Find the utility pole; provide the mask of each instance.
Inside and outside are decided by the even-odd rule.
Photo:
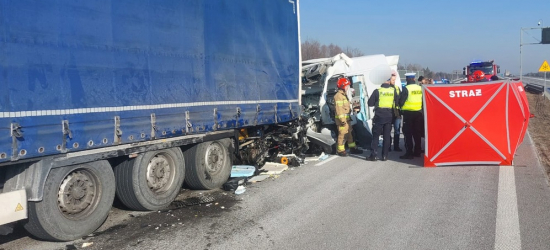
[[[546,44],[545,41],[540,41],[537,43],[523,43],[523,32],[527,30],[540,29],[543,31],[545,28],[542,20],[541,18],[538,22],[538,26],[542,26],[540,27],[524,28],[520,28],[520,81],[522,81],[523,74],[522,65],[522,46],[525,45],[531,45],[542,44]],[[544,32],[540,32],[543,33],[545,33]],[[544,39],[545,38],[541,39],[544,40]]]

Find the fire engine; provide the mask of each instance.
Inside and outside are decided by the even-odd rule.
[[[492,76],[496,75],[501,72],[500,71],[500,66],[494,64],[494,60],[490,60],[492,61],[474,61],[472,62],[467,66],[463,68],[463,75],[467,77],[467,81],[462,81],[462,83],[479,81],[480,80],[476,80],[473,73],[479,70],[483,72],[484,74],[485,79],[490,80]]]

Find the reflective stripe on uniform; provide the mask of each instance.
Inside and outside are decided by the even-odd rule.
[[[395,90],[392,88],[382,88],[382,87],[378,89],[379,93],[379,102],[378,107],[381,108],[392,108],[394,103],[394,94]]]
[[[348,147],[353,148],[357,147],[356,146],[355,142],[351,142],[353,143],[348,143]]]
[[[337,151],[339,151],[340,152],[345,150],[345,145],[338,145],[337,147]]]
[[[406,87],[408,91],[408,97],[404,104],[402,108],[402,110],[407,111],[420,111],[422,108],[422,87],[416,84],[410,84],[406,86]]]
[[[336,115],[335,118],[348,118],[351,116],[349,114],[346,114],[342,115]]]
[[[346,100],[340,100],[342,101],[337,101],[335,102],[337,106],[340,106],[341,107],[345,105],[347,105],[350,103]]]

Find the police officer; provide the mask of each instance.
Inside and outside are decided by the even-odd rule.
[[[351,106],[348,97],[346,93],[350,87],[350,81],[346,78],[339,78],[337,84],[338,90],[334,97],[335,105],[335,114],[336,112],[335,121],[338,129],[337,150],[337,154],[340,156],[347,156],[345,149],[345,143],[347,142],[348,146],[350,149],[350,153],[357,154],[362,154],[363,150],[358,149],[353,139],[352,132],[352,126],[348,123],[351,121],[350,116]]]
[[[396,108],[398,97],[396,89],[388,82],[384,83],[380,88],[374,90],[368,101],[368,107],[374,107],[375,114],[373,118],[373,139],[371,145],[371,154],[366,159],[370,161],[378,161],[377,153],[378,149],[378,139],[381,133],[383,134],[383,144],[381,160],[386,162],[391,143],[391,134],[392,122],[394,117],[393,108]]]
[[[415,79],[415,73],[407,73],[406,76],[407,85],[403,90],[401,94],[399,104],[400,104],[403,116],[403,130],[405,142],[406,153],[399,158],[403,159],[411,159],[421,156],[421,138],[423,131],[422,94],[422,89],[420,85],[416,84]]]

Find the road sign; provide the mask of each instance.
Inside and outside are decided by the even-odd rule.
[[[546,60],[545,60],[539,69],[539,72],[550,72],[550,66]]]

